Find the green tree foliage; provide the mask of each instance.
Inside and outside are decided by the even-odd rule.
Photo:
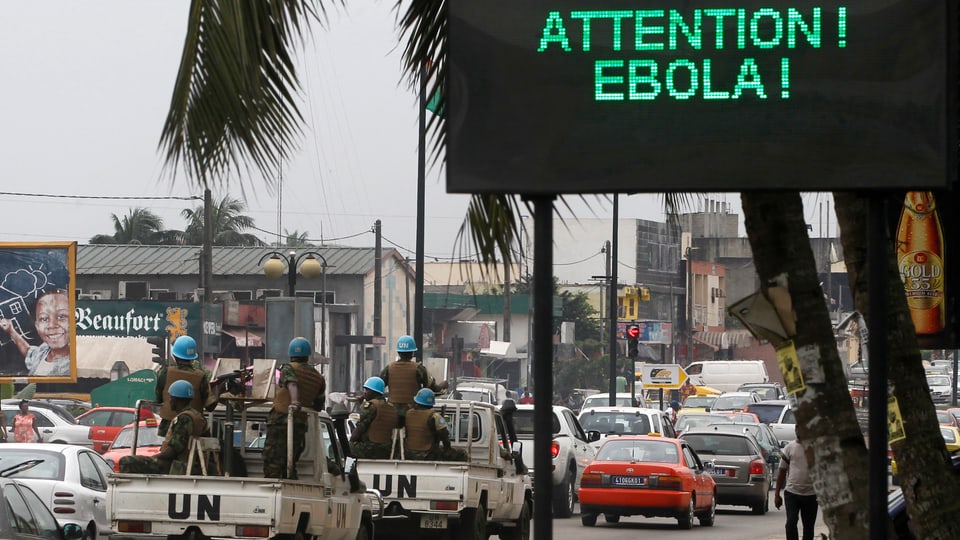
[[[112,235],[102,234],[94,236],[89,240],[89,244],[139,244],[146,245],[168,243],[173,243],[170,232],[163,229],[163,219],[149,209],[137,207],[129,209],[126,215],[120,216],[116,214],[111,214],[114,230]]]
[[[254,219],[243,214],[246,210],[245,202],[225,196],[219,202],[215,203],[212,209],[213,237],[213,245],[222,246],[261,246],[265,243],[256,236],[245,231],[254,227]],[[180,213],[187,221],[187,226],[183,236],[185,245],[203,245],[204,218],[203,206],[198,207],[185,209]]]

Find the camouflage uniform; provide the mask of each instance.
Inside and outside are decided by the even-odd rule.
[[[273,407],[268,415],[265,441],[262,455],[264,476],[268,478],[287,478],[287,415],[290,402],[290,395],[287,389],[288,384],[292,382],[296,383],[302,404],[317,410],[323,410],[325,401],[325,380],[317,371],[306,363],[306,358],[299,358],[282,365],[280,369],[280,380]],[[293,458],[295,464],[304,451],[306,444],[307,420],[306,413],[299,411],[294,414],[293,423]],[[296,467],[289,479],[297,479]]]
[[[407,414],[405,448],[405,458],[416,460],[443,461],[467,461],[466,453],[462,450],[447,446],[441,442],[449,443],[449,435],[446,421],[442,415],[423,406],[415,405]]]
[[[352,452],[357,458],[378,459],[390,459],[393,429],[397,427],[398,423],[397,409],[381,396],[364,402],[356,426],[354,430],[361,433],[359,441],[350,442]]]
[[[422,388],[429,388],[436,393],[442,392],[435,380],[429,373],[424,365],[413,360],[406,360],[399,358],[394,362],[387,364],[382,370],[379,376],[389,388],[389,402],[396,407],[398,415],[403,418],[413,402],[414,395]],[[392,385],[390,379],[391,370],[395,376]],[[414,364],[410,368],[405,364]]]
[[[186,467],[191,437],[200,436],[207,431],[206,422],[201,413],[190,406],[178,413],[174,419],[161,447],[161,451],[169,447],[175,451],[176,457],[172,462],[158,459],[153,456],[123,456],[119,462],[120,473],[158,474],[186,474]],[[192,474],[199,474],[201,469],[199,462],[194,462]]]
[[[162,366],[158,372],[155,389],[155,397],[157,402],[162,404],[160,412],[161,421],[158,427],[158,435],[165,436],[171,421],[176,414],[170,407],[170,398],[168,391],[170,384],[177,380],[187,380],[194,386],[194,397],[190,404],[191,407],[198,411],[210,403],[210,373],[196,367],[192,361],[182,361],[177,359],[175,366]]]

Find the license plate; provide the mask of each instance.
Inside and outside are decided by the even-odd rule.
[[[641,486],[645,485],[646,481],[646,477],[624,476],[614,476],[612,479],[614,485],[623,486]]]
[[[727,475],[727,471],[725,468],[715,467],[714,468],[711,472],[712,477],[713,476],[720,476],[722,477]]]
[[[447,529],[447,516],[439,514],[421,514],[420,527],[426,529]]]

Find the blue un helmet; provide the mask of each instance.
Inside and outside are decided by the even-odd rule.
[[[186,361],[191,361],[198,358],[197,346],[196,342],[192,337],[184,335],[177,338],[171,349],[171,353],[175,358]]]
[[[385,390],[385,383],[382,378],[375,376],[368,378],[363,385],[363,387],[372,391],[378,393],[382,395]]]
[[[417,345],[413,337],[406,335],[402,335],[398,340],[396,348],[397,352],[414,352],[418,350]]]
[[[312,347],[308,340],[302,337],[296,337],[289,343],[288,354],[291,357],[309,357],[312,353]]]
[[[176,380],[169,386],[168,391],[171,397],[187,399],[193,399],[194,395],[194,389],[192,384],[185,380]]]
[[[414,398],[414,402],[420,405],[428,407],[433,407],[435,403],[435,394],[431,389],[427,388],[421,388],[417,393]]]

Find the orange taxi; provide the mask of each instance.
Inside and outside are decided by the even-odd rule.
[[[583,472],[578,494],[581,510],[581,521],[584,526],[594,526],[599,515],[603,514],[606,522],[617,523],[621,516],[670,517],[678,519],[678,527],[685,529],[692,528],[695,516],[703,526],[713,526],[716,513],[716,484],[697,455],[685,441],[659,437],[625,435],[605,439],[594,459]]]
[[[155,419],[151,419],[139,421],[139,428],[136,433],[137,437],[136,455],[143,456],[152,456],[159,453],[164,439],[157,434],[158,424]],[[123,428],[103,454],[103,458],[112,466],[115,472],[119,472],[119,460],[124,456],[132,455],[134,432],[134,425],[131,423]]]

